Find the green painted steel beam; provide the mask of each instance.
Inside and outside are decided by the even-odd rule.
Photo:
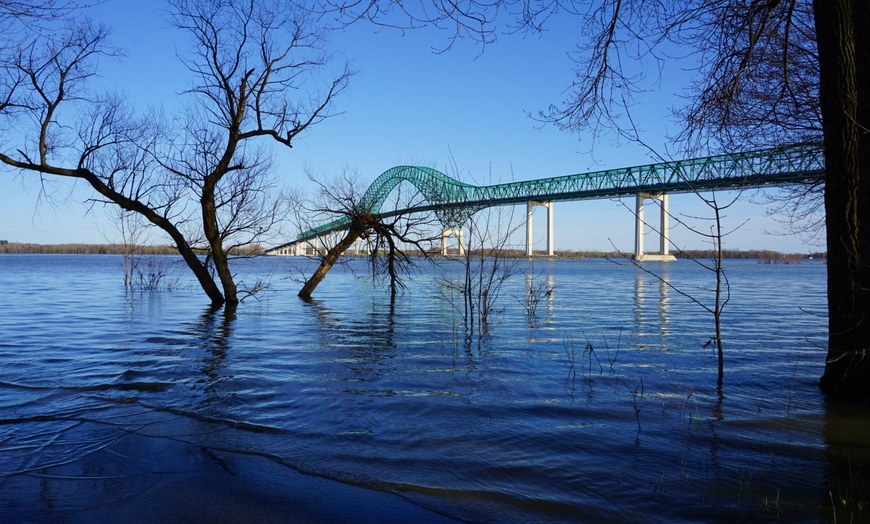
[[[488,207],[522,203],[532,200],[543,201],[578,200],[627,196],[643,192],[654,193],[663,192],[674,193],[723,189],[749,188],[785,184],[825,178],[823,148],[817,145],[800,145],[667,162],[556,177],[483,186],[476,186],[453,179],[432,168],[416,166],[397,166],[386,171],[375,180],[362,197],[361,208],[385,218],[411,213],[468,209],[477,210]],[[420,193],[427,203],[409,208],[381,212],[381,207],[391,192],[402,182],[410,182]],[[326,233],[347,229],[349,222],[345,219],[338,219],[301,233],[296,241],[309,240]]]

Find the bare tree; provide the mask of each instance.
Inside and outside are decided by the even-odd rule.
[[[191,36],[191,49],[180,54],[192,77],[186,112],[180,122],[166,123],[157,117],[138,117],[119,95],[89,93],[88,81],[98,73],[98,60],[118,55],[108,44],[109,30],[85,20],[53,35],[22,43],[14,56],[3,64],[7,75],[0,100],[0,111],[6,131],[15,125],[21,140],[8,139],[0,148],[0,161],[35,177],[48,175],[85,180],[98,194],[94,201],[113,204],[137,213],[168,234],[213,304],[238,303],[239,293],[228,263],[233,250],[261,240],[283,215],[275,180],[271,180],[267,145],[290,148],[295,137],[329,116],[332,101],[344,88],[351,73],[346,66],[331,77],[320,93],[300,96],[329,58],[321,51],[322,39],[304,15],[287,2],[242,0],[171,1],[174,25]]]
[[[73,1],[59,0],[1,0],[0,5],[0,32],[6,36],[5,41],[0,40],[0,49],[5,49],[7,44],[11,42],[10,35],[21,36],[22,32],[42,31],[47,25],[62,19],[86,6]]]
[[[346,223],[342,238],[327,250],[320,259],[320,265],[305,282],[298,295],[303,298],[309,298],[328,272],[357,241],[364,241],[368,248],[368,258],[373,278],[385,278],[393,298],[403,286],[403,276],[415,266],[414,256],[427,257],[436,236],[430,233],[433,218],[430,213],[415,214],[413,208],[422,202],[418,193],[406,196],[399,190],[394,198],[394,203],[381,207],[408,210],[401,213],[375,213],[366,207],[362,194],[357,190],[361,185],[357,178],[345,172],[342,176],[328,179],[308,175],[318,190],[312,202],[301,205],[307,217],[323,222],[340,221]],[[307,220],[299,224],[307,224]]]
[[[829,340],[827,365],[822,380],[823,389],[830,394],[870,403],[870,359],[868,355],[870,335],[870,208],[870,138],[866,131],[870,126],[870,94],[867,65],[870,55],[870,38],[865,29],[870,21],[870,5],[861,1],[833,0],[829,2],[814,1],[814,9],[819,51],[820,75],[820,106],[822,110],[826,169],[825,203],[828,256],[828,288]]]
[[[700,95],[692,98],[690,105],[678,111],[678,117],[685,122],[682,138],[699,143],[717,143],[719,148],[728,151],[755,149],[784,144],[820,144],[822,140],[822,117],[819,102],[819,65],[812,8],[808,2],[781,1],[740,9],[722,10],[714,17],[687,24],[687,29],[680,34],[683,46],[700,49],[700,63],[711,63],[710,67],[702,72],[695,85]],[[815,180],[764,190],[764,201],[772,205],[769,214],[783,224],[786,233],[799,235],[806,241],[812,243],[824,242],[824,180]]]
[[[706,342],[705,347],[714,346],[717,356],[717,383],[720,395],[724,380],[724,346],[722,328],[723,311],[731,297],[730,282],[725,271],[724,260],[724,241],[726,237],[741,227],[743,223],[726,230],[723,223],[725,211],[737,202],[739,194],[722,203],[714,190],[709,193],[693,192],[712,213],[712,217],[677,215],[667,212],[669,219],[677,225],[685,228],[710,246],[711,257],[706,260],[702,258],[689,255],[669,238],[671,249],[684,258],[715,275],[712,304],[709,299],[705,299],[676,285],[641,263],[627,256],[637,268],[656,279],[664,285],[696,304],[712,316],[714,321],[714,333]],[[668,233],[659,230],[658,226],[644,222],[644,226],[661,235]],[[696,223],[710,223],[708,230],[696,225]]]
[[[513,255],[519,250],[512,250],[509,241],[518,228],[514,223],[511,210],[504,208],[488,208],[469,216],[464,225],[468,232],[468,243],[460,259],[463,268],[460,281],[448,281],[445,286],[450,292],[448,299],[456,293],[464,299],[461,308],[451,301],[453,307],[461,313],[466,331],[470,335],[476,333],[485,333],[488,328],[491,315],[495,312],[504,284],[520,270],[519,265],[520,259]]]
[[[126,290],[132,290],[134,287],[135,278],[138,267],[141,261],[141,248],[143,241],[143,224],[138,220],[139,216],[130,212],[126,211],[121,208],[117,208],[115,215],[115,223],[121,238],[123,253],[123,260],[122,264],[124,285]]]

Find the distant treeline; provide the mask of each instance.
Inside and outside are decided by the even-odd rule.
[[[125,254],[130,248],[121,244],[41,244],[6,242],[0,241],[0,253],[21,254]],[[155,255],[176,254],[179,252],[172,246],[160,246],[144,245],[135,247],[136,254],[151,254]]]
[[[130,247],[120,244],[43,244],[17,243],[0,240],[0,253],[21,254],[125,254]],[[827,254],[823,252],[810,254],[786,254],[768,250],[724,250],[724,257],[731,259],[756,259],[770,263],[794,263],[807,258],[825,260]],[[622,253],[615,251],[583,251],[561,250],[555,252],[556,258],[571,258],[575,259],[592,258],[617,258],[630,257],[632,253]],[[179,253],[174,247],[166,245],[143,245],[135,247],[135,253],[143,255],[174,255]],[[686,250],[679,252],[671,252],[678,258],[688,258],[709,259],[714,257],[714,252],[707,250]],[[255,246],[233,254],[252,255],[263,254],[265,250],[260,246]],[[522,258],[527,256],[523,249],[509,250],[502,254],[510,257]],[[536,251],[536,255],[540,255],[540,251]]]
[[[731,259],[758,259],[763,262],[778,263],[794,263],[804,259],[809,259],[826,260],[827,256],[826,252],[820,252],[809,254],[792,254],[784,253],[768,250],[729,250],[723,250],[723,257]],[[714,257],[715,253],[711,250],[685,250],[678,253],[673,253],[679,258],[704,258],[709,259]]]
[[[94,254],[112,254],[121,255],[129,252],[131,247],[120,244],[36,244],[11,242],[0,240],[0,254]],[[178,255],[178,250],[172,246],[164,245],[138,245],[134,247],[133,252],[138,255]],[[262,254],[265,250],[259,246],[255,246],[241,252],[233,254],[255,255]]]

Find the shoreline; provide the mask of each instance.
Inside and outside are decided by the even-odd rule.
[[[178,255],[177,250],[171,246],[159,245],[126,246],[122,244],[38,244],[8,242],[0,244],[0,254],[38,254],[61,255],[133,255],[137,256],[148,255]],[[757,250],[725,249],[722,257],[726,259],[748,259],[771,260],[795,263],[805,259],[826,260],[826,252],[802,253],[786,253],[770,250]],[[556,250],[554,257],[548,257],[539,253],[534,254],[534,258],[576,259],[599,258],[617,258],[630,257],[632,253],[621,253],[617,251],[594,251]],[[687,249],[671,252],[679,259],[684,258],[707,259],[716,255],[711,250]],[[506,249],[504,253],[505,258],[529,258],[524,250]],[[240,256],[263,256],[267,250],[260,246],[252,246]],[[368,255],[357,255],[346,253],[347,257],[364,257]],[[313,256],[307,258],[318,258]]]

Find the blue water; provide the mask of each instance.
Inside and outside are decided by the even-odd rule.
[[[231,454],[260,457],[277,467],[401,497],[448,518],[477,522],[638,521],[656,522],[817,521],[862,517],[852,500],[838,501],[854,487],[830,480],[844,455],[857,470],[868,453],[868,416],[827,406],[817,387],[826,356],[825,266],[815,261],[780,266],[739,259],[725,262],[732,295],[724,311],[725,377],[721,391],[716,387],[716,354],[707,343],[713,334],[713,317],[692,298],[712,308],[713,274],[690,262],[644,264],[652,275],[630,264],[601,260],[522,260],[505,283],[485,331],[464,328],[460,300],[444,282],[461,275],[459,264],[422,265],[394,303],[358,260],[333,269],[309,303],[296,298],[299,275],[312,269],[312,261],[294,257],[262,257],[237,264],[239,280],[268,279],[270,289],[232,311],[212,310],[176,258],[161,258],[180,286],[172,291],[124,291],[120,256],[0,255],[0,468],[0,520],[70,519],[93,507],[135,505],[156,494],[171,475],[151,463],[130,470],[132,461],[160,455],[160,450],[131,448],[132,437],[184,443],[199,452],[172,459],[187,472],[207,467],[205,457]],[[529,279],[553,288],[529,313],[526,291]],[[124,470],[108,457],[125,457]]]

